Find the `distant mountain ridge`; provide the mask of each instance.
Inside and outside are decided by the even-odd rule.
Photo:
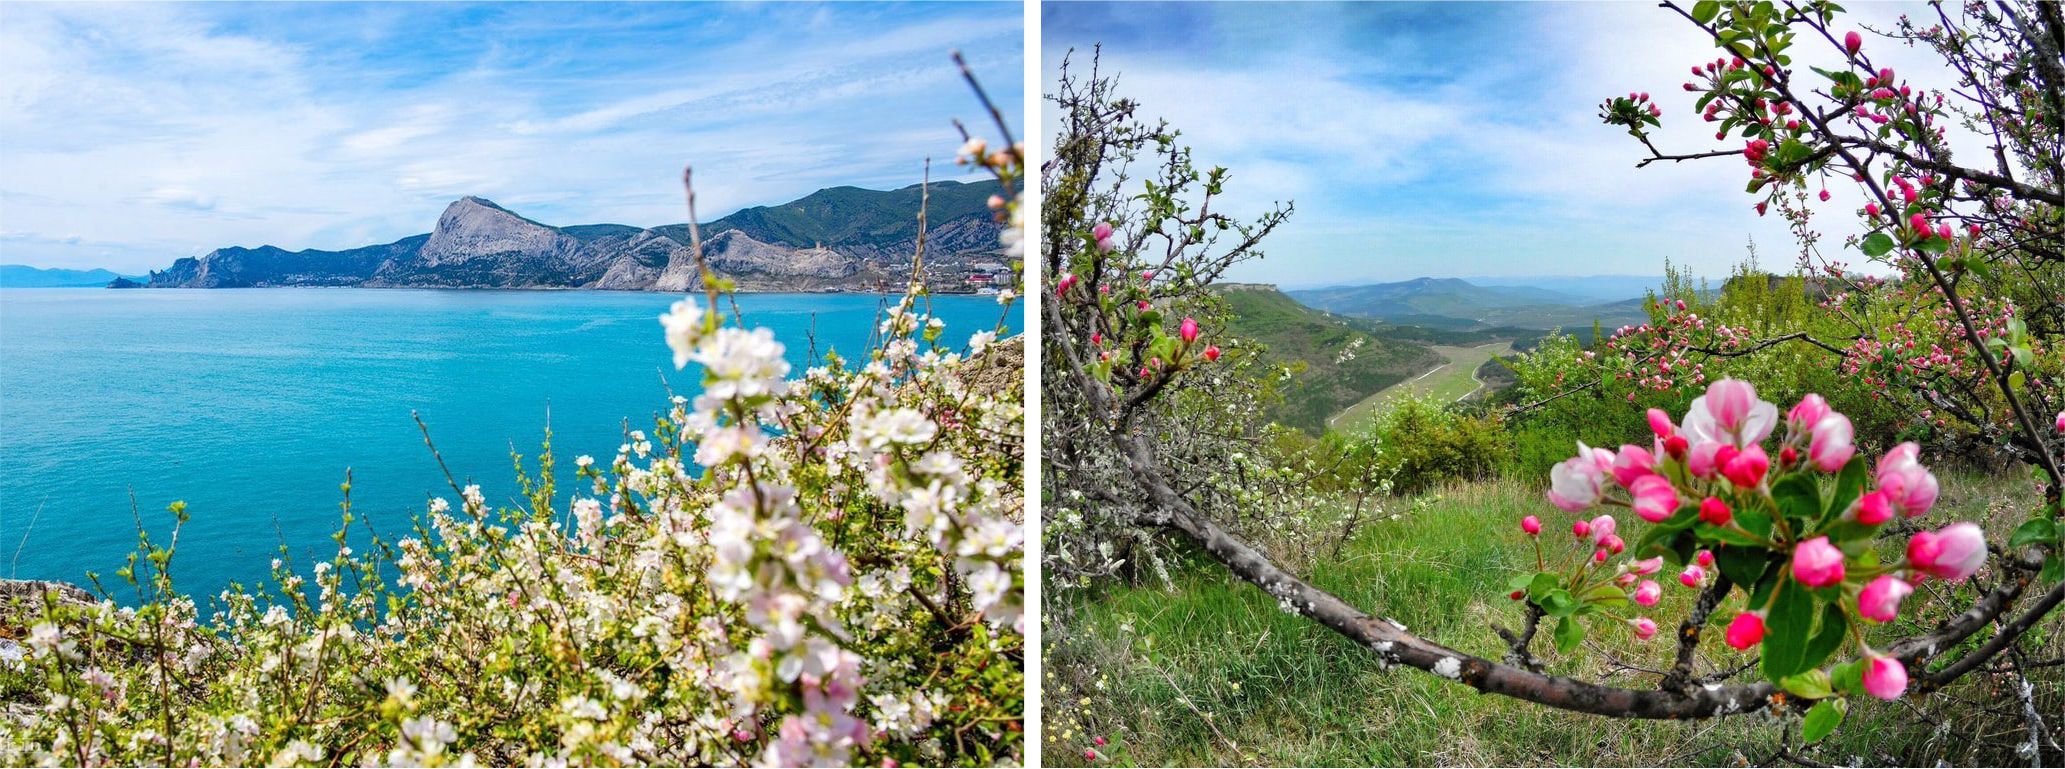
[[[1483,285],[1459,278],[1419,278],[1397,282],[1288,291],[1288,295],[1307,306],[1343,315],[1438,328],[1460,329],[1505,326],[1532,329],[1589,327],[1596,321],[1610,328],[1644,320],[1641,295],[1606,301],[1572,291],[1560,291],[1536,285]]]
[[[531,220],[483,198],[468,196],[448,205],[431,232],[388,243],[338,251],[229,247],[178,260],[169,269],[150,273],[149,287],[215,288],[275,286],[562,288],[682,291],[699,286],[686,223],[645,228],[616,223],[556,227]],[[851,187],[828,188],[783,205],[746,208],[700,227],[711,269],[749,291],[857,290],[891,284],[909,274],[918,236],[919,184],[897,190],[877,191]],[[933,182],[927,207],[927,271],[939,291],[961,290],[975,284],[967,278],[1003,270],[997,241],[1002,228],[986,201],[1001,188],[994,180],[974,183]]]
[[[81,287],[95,287],[104,286],[118,279],[141,276],[126,276],[101,268],[86,269],[44,268],[15,264],[0,265],[0,287],[26,288]]]

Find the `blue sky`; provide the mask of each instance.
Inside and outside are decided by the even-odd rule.
[[[1228,202],[1253,213],[1272,200],[1295,200],[1298,210],[1267,248],[1269,258],[1237,268],[1231,278],[1296,286],[1362,283],[1420,276],[1661,275],[1665,257],[1701,275],[1724,276],[1754,238],[1765,268],[1787,269],[1799,251],[1782,220],[1755,216],[1740,162],[1721,161],[1634,169],[1643,151],[1624,131],[1598,123],[1596,106],[1609,95],[1648,90],[1666,109],[1661,147],[1693,151],[1711,149],[1712,135],[1681,87],[1690,65],[1713,58],[1711,46],[1680,17],[1647,3],[1116,4],[1049,2],[1042,6],[1042,80],[1050,85],[1070,47],[1081,64],[1101,41],[1105,71],[1120,73],[1120,93],[1140,101],[1143,115],[1165,117],[1185,134],[1201,166],[1224,165],[1232,171]],[[1854,15],[1883,27],[1914,4],[1857,3]],[[1887,44],[1873,54],[1931,86],[1911,54]],[[1833,246],[1852,226],[1832,213],[1817,220]],[[1838,205],[1852,192],[1832,188]]]
[[[925,158],[948,162],[960,142],[950,120],[988,125],[947,54],[960,48],[1009,115],[1023,100],[1023,9],[1017,2],[947,4],[161,4],[133,5],[0,3],[0,262],[140,271],[225,245],[346,248],[427,232],[446,202],[479,194],[541,222],[655,225],[684,219],[678,179],[683,162],[696,164],[700,209],[708,219],[745,206],[784,202],[826,186],[901,187],[921,180]],[[934,163],[935,179],[963,175],[951,162]]]

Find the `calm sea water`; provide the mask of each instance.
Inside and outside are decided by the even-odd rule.
[[[182,533],[172,572],[182,590],[205,599],[232,582],[259,583],[282,544],[296,560],[327,556],[339,518],[340,484],[351,469],[353,510],[390,538],[407,532],[429,495],[451,495],[410,414],[419,411],[454,475],[479,483],[492,503],[517,503],[510,451],[535,459],[547,420],[566,475],[576,454],[612,457],[626,427],[645,430],[666,406],[663,379],[692,394],[699,372],[674,370],[656,318],[677,296],[618,292],[343,289],[152,290],[0,289],[0,576],[82,582],[90,570],[110,583],[137,541],[137,515],[161,542],[170,525],[167,504],[183,499],[193,518]],[[814,330],[819,351],[861,352],[884,300],[872,295],[743,295],[737,300],[750,324],[773,327],[799,373],[810,359],[806,334]],[[1001,310],[991,297],[941,297],[931,300],[953,340],[995,325]]]

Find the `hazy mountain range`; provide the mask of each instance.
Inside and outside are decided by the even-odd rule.
[[[1589,328],[1596,321],[1609,329],[1646,320],[1642,307],[1647,288],[1636,288],[1641,278],[1618,276],[1610,278],[1504,279],[1421,278],[1391,283],[1292,290],[1285,293],[1304,305],[1348,316],[1382,320],[1390,323],[1448,329],[1510,327],[1526,329]],[[1661,276],[1647,285],[1661,286]],[[1492,279],[1509,285],[1487,285]]]
[[[77,287],[95,287],[104,286],[119,278],[129,277],[104,269],[84,269],[40,268],[26,265],[6,264],[0,266],[0,287],[26,288]]]
[[[620,224],[553,226],[531,220],[482,198],[466,197],[449,204],[430,232],[387,243],[337,251],[228,247],[180,260],[148,277],[147,287],[215,288],[277,286],[568,288],[681,291],[699,286],[686,223],[646,228]],[[898,284],[909,274],[916,249],[920,185],[881,192],[852,187],[828,188],[782,205],[747,208],[702,226],[705,255],[714,271],[750,291],[856,290]],[[1000,185],[986,181],[975,183],[935,182],[929,187],[926,268],[936,290],[969,289],[971,276],[987,276],[1005,268],[997,239],[1002,227],[986,204]]]

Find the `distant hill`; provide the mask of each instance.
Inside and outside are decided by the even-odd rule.
[[[554,227],[522,216],[485,199],[469,196],[449,204],[431,232],[388,243],[338,251],[230,247],[183,259],[149,276],[148,287],[206,288],[276,286],[571,288],[681,291],[699,285],[686,223],[647,228],[621,224],[595,224]],[[863,290],[898,284],[910,273],[916,247],[921,189],[917,186],[879,192],[855,187],[829,188],[780,206],[747,208],[700,227],[711,269],[749,291]],[[934,291],[970,291],[1004,269],[998,238],[1002,227],[985,203],[1000,185],[986,180],[978,183],[933,182],[927,211],[926,268]]]
[[[1649,292],[1659,290],[1666,280],[1663,275],[1595,275],[1591,276],[1507,276],[1466,278],[1472,283],[1486,287],[1507,287],[1522,286],[1543,289],[1574,297],[1589,303],[1604,303],[1642,297]]]
[[[1539,286],[1488,286],[1457,278],[1420,278],[1401,282],[1295,290],[1287,295],[1310,307],[1349,316],[1445,331],[1466,331],[1500,327],[1540,330],[1559,328],[1570,330],[1589,329],[1595,320],[1608,328],[1642,322],[1641,294],[1607,302]]]
[[[22,288],[77,287],[102,287],[119,278],[128,277],[105,269],[98,268],[85,270],[54,268],[39,268],[26,265],[9,264],[0,266],[0,287]]]
[[[1357,328],[1350,319],[1308,307],[1270,286],[1240,285],[1220,288],[1232,316],[1229,331],[1235,337],[1259,342],[1267,348],[1267,360],[1278,363],[1303,362],[1305,371],[1294,379],[1273,418],[1282,424],[1316,434],[1323,431],[1328,417],[1376,392],[1440,364],[1442,359],[1425,345],[1403,340],[1379,338]],[[1340,358],[1353,347],[1353,357],[1345,361]]]

